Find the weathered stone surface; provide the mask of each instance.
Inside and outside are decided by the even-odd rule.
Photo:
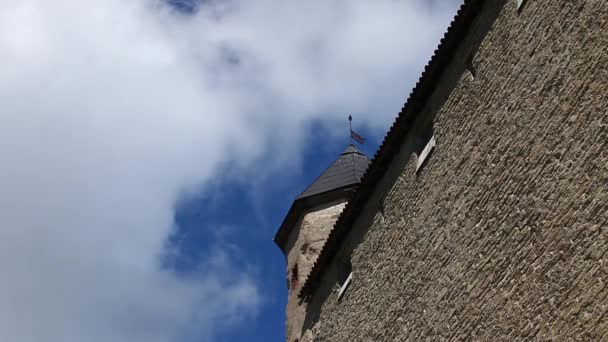
[[[337,200],[312,208],[304,214],[292,231],[287,242],[287,268],[286,273],[287,279],[287,283],[291,284],[292,271],[297,263],[297,267],[299,283],[295,288],[290,288],[288,302],[286,312],[287,317],[286,334],[288,341],[293,341],[301,336],[302,325],[304,321],[306,308],[306,303],[300,303],[297,295],[302,283],[308,275],[330,231],[342,210],[346,202],[345,200]]]
[[[303,328],[298,318],[287,337],[290,342],[301,336],[308,341],[351,341],[464,340],[489,341],[536,340],[608,341],[608,63],[608,2],[601,0],[527,1],[518,15],[515,1],[488,1],[473,31],[455,56],[449,74],[444,76],[431,101],[424,107],[417,128],[432,122],[437,146],[422,170],[415,174],[414,137],[406,137],[400,151],[344,243],[342,254],[350,255],[353,267],[353,282],[342,300],[337,302],[336,259],[325,270],[321,284],[304,308],[307,312]],[[475,78],[466,68],[468,56],[472,56]],[[383,214],[377,209],[380,201],[384,203]]]

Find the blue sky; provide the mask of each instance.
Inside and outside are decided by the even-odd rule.
[[[233,244],[235,248],[235,259],[239,260],[239,267],[245,268],[252,267],[261,292],[262,302],[257,314],[246,319],[238,329],[221,333],[221,341],[284,341],[284,310],[288,293],[285,284],[285,263],[283,254],[271,240],[291,205],[293,199],[311,183],[328,165],[334,161],[348,144],[347,121],[344,117],[344,139],[327,139],[322,132],[312,132],[303,152],[305,163],[290,177],[275,175],[285,180],[281,182],[264,182],[253,187],[246,183],[227,182],[220,185],[218,191],[187,199],[177,207],[176,217],[179,227],[177,234],[184,256],[174,264],[181,272],[188,272],[203,259],[207,257],[205,253],[219,240],[221,244]],[[365,144],[356,146],[369,156],[373,155],[381,137],[362,128],[359,133],[363,134],[367,140]]]
[[[313,0],[304,2],[225,0],[199,2],[155,0],[0,0],[0,166],[0,267],[3,271],[0,293],[0,340],[19,342],[104,342],[281,341],[283,337],[286,294],[283,256],[271,240],[293,200],[347,145],[349,113],[354,116],[354,129],[369,140],[362,148],[370,157],[400,109],[461,1],[394,0]]]

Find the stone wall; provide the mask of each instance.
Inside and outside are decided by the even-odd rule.
[[[286,245],[287,265],[286,274],[288,286],[291,286],[291,278],[294,267],[297,263],[298,285],[290,289],[286,311],[287,320],[286,329],[287,341],[293,341],[299,337],[305,317],[306,303],[300,303],[297,297],[298,292],[309,273],[312,266],[317,257],[320,250],[327,238],[329,231],[333,227],[346,202],[345,198],[311,208],[304,213],[290,234]]]
[[[320,286],[309,300],[301,341],[350,341],[463,340],[490,341],[534,340],[608,341],[608,119],[608,2],[601,0],[527,0],[519,14],[514,1],[488,1],[476,25],[452,61],[450,74],[445,74],[430,102],[426,105],[416,125],[420,130],[432,121],[437,146],[421,172],[416,175],[415,136],[405,136],[404,145],[354,225],[339,254],[326,269]],[[337,258],[349,255],[353,266],[353,281],[345,296],[338,303]],[[472,59],[472,69],[466,67]]]

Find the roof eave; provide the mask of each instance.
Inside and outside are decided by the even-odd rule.
[[[358,186],[360,182],[354,182],[338,188],[311,196],[297,199],[293,203],[283,221],[273,240],[282,251],[286,255],[285,247],[289,235],[300,216],[306,210],[318,205],[340,199],[349,200]]]

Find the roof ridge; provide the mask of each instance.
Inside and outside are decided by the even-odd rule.
[[[358,149],[355,145],[351,143],[341,154],[341,155],[352,154],[356,154],[367,157],[363,152]]]
[[[299,199],[332,190],[350,184],[358,183],[361,177],[357,177],[357,169],[360,169],[362,163],[369,164],[369,159],[365,155],[354,146],[350,145],[326,168],[318,176],[296,199]],[[334,184],[323,184],[328,182],[333,179]],[[347,160],[352,154],[352,164],[351,160]],[[335,179],[336,176],[341,176],[341,179]],[[320,189],[315,190],[315,186]],[[357,154],[357,158],[353,157]]]

